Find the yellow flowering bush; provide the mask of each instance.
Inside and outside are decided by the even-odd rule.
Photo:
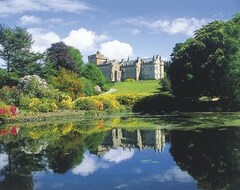
[[[65,135],[72,131],[74,129],[73,122],[72,124],[71,122],[67,124],[63,127],[62,134]]]
[[[116,99],[114,95],[101,95],[97,96],[93,96],[92,99],[102,102],[103,106],[103,110],[108,111],[119,111],[120,109],[120,104]]]
[[[100,102],[96,100],[91,97],[81,97],[77,99],[74,102],[74,107],[75,109],[84,110],[101,110],[102,105],[101,102]]]
[[[117,101],[122,105],[125,105],[132,106],[138,101],[147,96],[147,94],[120,94],[122,95],[117,95],[115,96]]]
[[[28,108],[33,111],[38,111],[38,109],[37,109],[40,104],[42,103],[40,99],[38,98],[31,98],[29,101]]]
[[[59,106],[62,108],[72,109],[73,107],[73,103],[72,98],[68,95],[61,95],[61,100]]]
[[[45,99],[33,98],[29,100],[28,109],[34,111],[46,112],[53,111],[57,110],[58,108],[56,104],[55,100],[49,99]]]

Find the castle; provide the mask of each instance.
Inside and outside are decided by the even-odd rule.
[[[88,59],[89,63],[94,63],[99,67],[102,72],[110,81],[114,82],[118,82],[123,81],[127,79],[144,80],[148,80],[152,79],[153,80],[162,79],[164,76],[164,62],[159,55],[153,56],[153,58],[148,58],[142,59],[138,56],[136,60],[129,60],[129,58],[126,60],[116,61],[118,60],[109,60],[102,54],[98,51],[96,54],[88,56]]]

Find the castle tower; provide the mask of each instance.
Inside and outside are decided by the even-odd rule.
[[[88,56],[88,61],[89,63],[93,63],[97,65],[101,65],[101,64],[106,62],[107,60],[107,58],[102,54],[98,51],[96,52],[98,53]]]

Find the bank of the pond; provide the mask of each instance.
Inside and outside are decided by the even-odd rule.
[[[165,94],[156,94],[158,95],[147,96],[141,99],[134,104],[133,108],[133,112],[155,114],[160,114],[176,112],[176,111],[181,112],[230,112],[228,111],[234,112],[239,111],[239,107],[238,106],[228,102],[229,101],[223,101],[219,100],[215,101],[211,100],[205,101],[195,101],[191,99],[183,99],[177,98],[173,96]]]
[[[21,113],[21,112],[14,117],[9,119],[6,123],[16,123],[35,122],[61,122],[71,120],[78,120],[82,119],[86,117],[93,117],[101,114],[102,115],[106,114],[106,112],[93,111],[73,110],[58,110],[58,111],[42,113],[43,112],[25,112]]]

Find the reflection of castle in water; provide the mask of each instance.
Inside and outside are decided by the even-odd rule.
[[[138,148],[140,151],[144,149],[154,149],[156,153],[159,153],[163,151],[165,144],[165,136],[162,130],[150,130],[152,131],[146,130],[142,130],[128,131],[121,129],[113,129],[106,137],[102,145],[99,145],[96,153],[100,156],[102,155],[111,148],[116,148],[120,147],[132,149],[130,148]]]

